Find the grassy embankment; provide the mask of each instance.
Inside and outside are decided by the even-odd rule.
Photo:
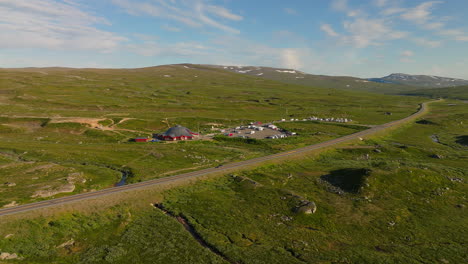
[[[30,263],[125,263],[132,261],[142,263],[172,263],[188,261],[192,263],[221,262],[219,257],[200,246],[175,220],[149,205],[150,202],[162,202],[168,210],[187,219],[204,240],[233,261],[244,263],[461,263],[467,260],[466,241],[467,234],[466,209],[467,176],[466,137],[467,104],[457,101],[432,104],[430,114],[387,135],[365,140],[356,145],[294,159],[288,162],[268,165],[187,186],[178,187],[158,194],[142,193],[140,198],[135,197],[122,202],[113,202],[99,210],[91,204],[78,206],[81,210],[64,209],[59,213],[37,218],[8,220],[0,224],[0,237],[11,236],[0,240],[0,248],[5,252],[17,252]],[[315,214],[307,215],[295,212],[301,200],[314,201],[318,208]],[[64,248],[55,248],[71,239],[75,241]]]

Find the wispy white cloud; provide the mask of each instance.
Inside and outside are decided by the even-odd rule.
[[[387,5],[389,1],[387,0],[375,0],[373,1],[374,5],[375,5],[379,7],[383,7]]]
[[[352,17],[360,17],[365,16],[365,14],[362,10],[350,8],[348,1],[349,0],[333,0],[331,3],[331,5],[334,10],[342,12],[346,14],[347,16]]]
[[[419,24],[425,24],[432,18],[431,16],[432,12],[431,11],[435,5],[443,3],[442,1],[428,1],[430,2],[425,2],[413,8],[410,8],[401,14],[401,18]]]
[[[459,28],[450,28],[448,23],[453,17],[442,17],[434,15],[434,9],[439,5],[443,4],[443,1],[426,1],[410,7],[402,6],[400,1],[378,0],[373,0],[372,3],[380,9],[378,18],[361,10],[353,9],[348,0],[334,0],[330,3],[332,9],[346,14],[347,18],[343,23],[343,28],[346,33],[338,34],[329,24],[323,23],[319,28],[330,36],[337,37],[337,41],[341,43],[350,44],[358,48],[365,48],[369,46],[375,46],[382,45],[391,40],[402,39],[412,42],[421,46],[436,48],[449,40],[468,42],[468,32]],[[409,32],[405,30],[399,30],[398,26],[409,22],[415,24],[421,29],[429,31],[432,35],[431,40],[413,35],[417,32]]]
[[[388,16],[398,14],[400,14],[406,11],[407,9],[395,6],[391,6],[393,7],[387,7],[379,12],[384,16]]]
[[[298,13],[296,9],[290,8],[284,8],[284,12],[285,10],[286,14],[293,15],[297,15],[297,13]]]
[[[332,27],[330,24],[322,24],[320,28],[323,32],[324,32],[329,36],[334,37],[338,37],[339,35]]]
[[[406,51],[402,51],[400,55],[401,57],[405,57],[408,58],[414,56],[414,52],[410,50],[404,50]]]
[[[352,21],[344,21],[344,28],[349,34],[343,37],[342,40],[345,43],[351,44],[358,48],[364,48],[370,46],[375,46],[382,45],[385,41],[390,40],[400,39],[405,37],[409,34],[407,32],[395,30],[388,26],[386,20],[380,19],[374,19],[358,18]]]
[[[343,22],[343,28],[346,33],[338,34],[330,25],[325,23],[320,26],[320,29],[332,37],[337,37],[337,41],[342,44],[350,45],[356,48],[365,48],[369,46],[377,46],[385,44],[389,40],[401,39],[407,36],[408,32],[397,30],[393,28],[391,19],[387,19],[384,17],[374,18],[362,10],[352,8],[349,4],[348,0],[333,0],[331,3],[331,9],[344,13],[349,18]],[[380,7],[387,5],[388,1],[381,1],[373,1],[374,4]]]
[[[178,27],[171,26],[166,24],[165,24],[161,26],[162,29],[167,31],[174,32],[178,32],[182,31],[182,29]]]
[[[438,34],[445,36],[451,37],[453,39],[459,41],[468,42],[468,33],[461,29],[443,29],[439,31]]]
[[[118,47],[118,46],[127,39],[114,33],[98,29],[95,25],[99,24],[110,25],[110,22],[103,18],[82,10],[79,5],[70,2],[62,2],[54,0],[33,1],[23,0],[0,0],[0,48],[39,48],[57,50],[96,50],[104,52],[108,52]]]
[[[199,55],[208,56],[210,52],[213,52],[209,48],[202,44],[197,42],[187,42],[169,43],[154,41],[145,41],[142,43],[134,44],[130,44],[125,47],[129,51],[139,55],[150,57],[156,56],[160,58],[165,57],[191,57]]]
[[[143,15],[173,20],[188,26],[197,28],[206,27],[216,28],[229,33],[240,34],[239,30],[227,25],[226,26],[227,21],[239,21],[244,20],[242,16],[235,14],[229,10],[221,6],[211,4],[206,0],[187,1],[183,0],[173,0],[169,1],[159,0],[148,1],[119,0],[112,0],[113,3],[123,9],[129,14],[137,16],[141,16]]]
[[[333,0],[331,4],[331,5],[334,10],[343,12],[348,10],[348,0]]]
[[[207,5],[203,7],[208,12],[217,16],[220,17],[235,21],[239,21],[243,20],[243,17],[239,15],[235,14],[232,13],[232,12],[225,8],[220,6],[211,5]]]
[[[431,40],[424,38],[412,38],[412,42],[421,46],[427,47],[434,48],[440,47],[442,45],[442,41],[438,40]]]

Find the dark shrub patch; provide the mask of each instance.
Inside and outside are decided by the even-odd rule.
[[[321,178],[326,181],[332,185],[341,189],[346,192],[353,193],[358,193],[363,185],[365,184],[367,178],[370,174],[371,170],[364,168],[345,168],[347,169],[342,169],[331,171],[331,173],[327,175],[322,176]]]
[[[433,122],[425,119],[420,120],[416,121],[417,124],[431,125],[435,125],[437,124]]]
[[[461,135],[463,136],[458,136],[456,139],[456,143],[466,146],[468,146],[468,135]]]

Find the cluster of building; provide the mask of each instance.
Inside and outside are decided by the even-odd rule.
[[[285,134],[280,134],[276,135],[268,136],[267,139],[276,139],[285,138],[288,136]]]
[[[319,118],[314,116],[309,118],[309,120],[313,121],[317,121],[332,122],[345,123],[352,122],[352,119],[344,118],[333,118],[335,117],[327,118]]]
[[[221,129],[220,132],[227,136],[231,137],[235,136],[243,138],[268,139],[278,139],[296,135],[296,133],[282,130],[275,125],[270,123],[268,124],[263,124],[260,122],[255,122],[245,126],[240,126],[230,129]],[[138,137],[133,139],[133,141],[138,142],[148,142],[171,141],[180,141],[191,140],[199,137],[199,134],[193,132],[189,129],[182,126],[178,125],[170,128],[165,132],[160,134],[155,134],[151,137]]]
[[[352,119],[344,118],[333,118],[335,117],[327,118],[321,118],[313,116],[308,118],[302,119],[303,120],[291,118],[289,121],[293,122],[294,121],[314,121],[331,122],[346,123],[354,121]],[[286,122],[286,119],[281,119],[280,122]]]
[[[169,128],[167,131],[161,134],[153,134],[153,138],[147,137],[139,137],[134,139],[135,142],[147,142],[168,141],[180,141],[191,140],[200,135],[198,134],[193,132],[187,128],[179,125],[177,125],[177,126]]]
[[[235,136],[242,138],[268,139],[276,139],[283,138],[297,134],[293,132],[284,131],[280,129],[275,125],[270,123],[271,124],[263,124],[260,122],[251,123],[246,126],[240,126],[230,129],[223,129],[219,131],[226,136],[232,137]]]

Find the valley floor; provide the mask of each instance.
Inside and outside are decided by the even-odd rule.
[[[465,263],[468,259],[466,244],[468,226],[466,209],[467,177],[466,135],[468,115],[466,103],[459,101],[446,101],[432,105],[430,113],[419,120],[389,133],[345,147],[295,158],[285,162],[266,164],[254,169],[229,173],[223,176],[165,190],[156,190],[110,196],[103,200],[46,210],[39,215],[7,216],[0,224],[0,248],[2,253],[15,254],[26,263]],[[312,202],[316,205],[316,213],[310,214],[300,208]],[[190,226],[190,231],[179,221],[177,217]],[[164,212],[153,205],[158,204]]]

